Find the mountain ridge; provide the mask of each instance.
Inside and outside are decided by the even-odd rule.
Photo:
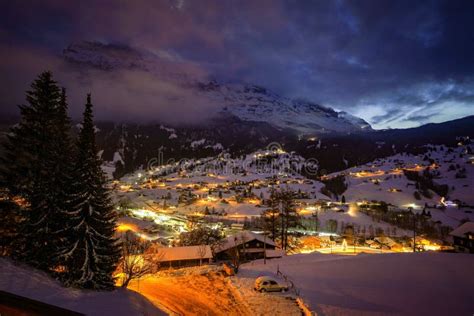
[[[283,97],[268,89],[257,85],[245,83],[221,83],[205,76],[186,73],[185,61],[161,51],[157,53],[146,52],[125,45],[107,44],[96,42],[78,42],[70,45],[63,50],[63,56],[66,61],[82,67],[89,67],[103,71],[109,72],[117,70],[144,71],[153,74],[157,81],[169,81],[189,90],[213,104],[218,104],[215,115],[221,115],[223,111],[233,115],[244,121],[266,122],[280,129],[292,129],[298,134],[307,134],[314,135],[332,133],[347,133],[371,131],[372,129],[369,123],[346,112],[339,112],[329,107],[320,105],[306,100]]]

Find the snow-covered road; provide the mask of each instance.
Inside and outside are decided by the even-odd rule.
[[[156,306],[166,311],[172,315],[252,315],[247,303],[239,296],[227,278],[217,272],[210,272],[202,275],[198,274],[187,274],[179,276],[166,276],[160,275],[148,277],[137,282],[135,281],[130,284],[128,288],[138,292],[144,296]]]

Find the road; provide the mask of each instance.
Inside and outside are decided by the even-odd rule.
[[[173,315],[251,315],[249,307],[240,297],[234,288],[230,285],[229,280],[224,277],[218,272],[210,272],[203,275],[195,274],[176,276],[166,276],[160,275],[152,276],[142,279],[138,282],[133,280],[129,286],[129,289],[139,292],[159,308]]]

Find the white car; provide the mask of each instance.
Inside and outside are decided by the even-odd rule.
[[[288,287],[279,283],[271,277],[263,276],[256,279],[254,288],[256,291],[263,292],[283,292],[288,290]]]

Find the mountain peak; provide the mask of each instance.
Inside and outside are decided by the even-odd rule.
[[[135,48],[126,45],[97,42],[79,42],[69,45],[63,52],[64,59],[81,67],[107,72],[120,71],[136,71],[145,72],[150,75],[147,79],[156,81],[157,85],[162,82],[167,82],[184,89],[184,93],[191,95],[194,101],[198,98],[202,102],[216,105],[216,113],[222,110],[244,121],[265,122],[280,129],[291,129],[300,134],[318,134],[335,132],[340,133],[350,133],[371,130],[370,124],[361,119],[344,112],[338,112],[333,109],[301,98],[293,99],[283,97],[272,91],[259,85],[248,83],[223,83],[209,77],[197,71],[191,71],[196,65],[181,60],[166,52],[153,53]],[[177,98],[174,96],[168,100]]]

